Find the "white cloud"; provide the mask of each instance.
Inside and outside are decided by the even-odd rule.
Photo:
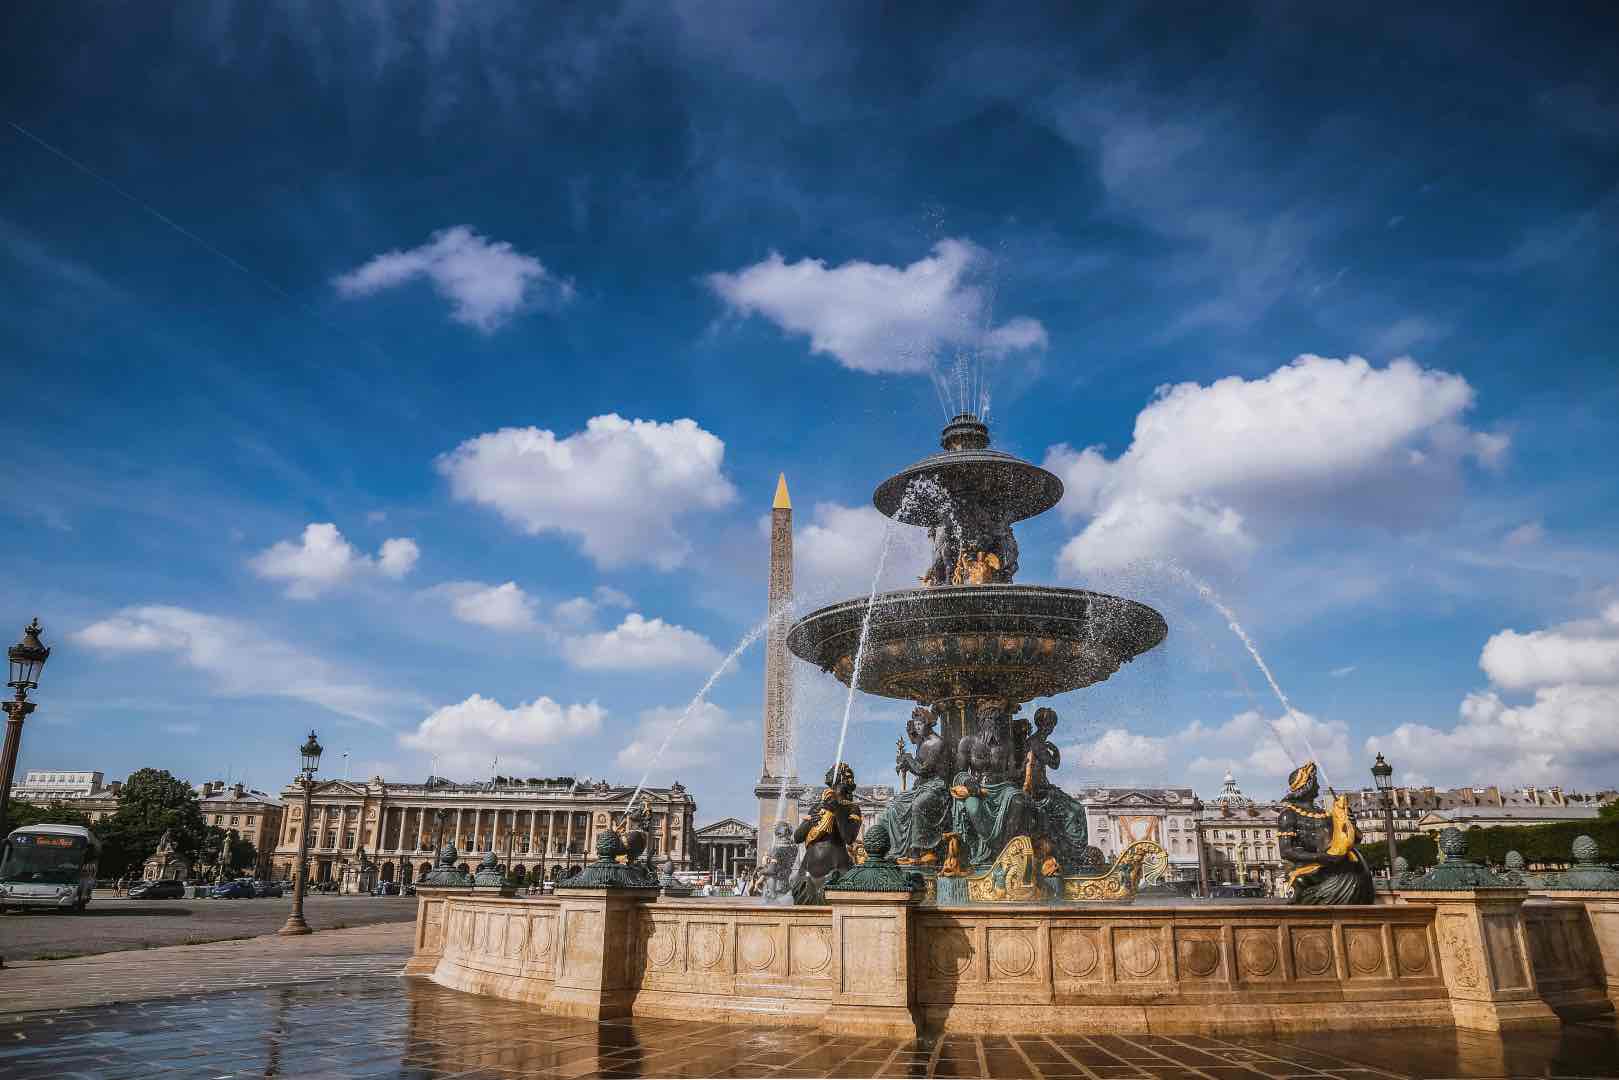
[[[597,702],[564,706],[546,696],[508,709],[495,700],[475,693],[462,702],[437,709],[421,721],[414,731],[399,734],[399,745],[436,756],[439,774],[465,777],[486,775],[492,757],[499,756],[502,770],[538,770],[546,767],[536,751],[600,733],[607,713]]]
[[[603,608],[629,608],[633,606],[632,598],[620,590],[605,585],[596,587],[591,596],[577,596],[556,604],[553,609],[553,616],[560,625],[578,628],[591,626]]]
[[[1525,633],[1506,629],[1491,636],[1481,651],[1480,666],[1494,686],[1470,693],[1461,702],[1458,721],[1448,729],[1409,723],[1366,741],[1367,753],[1381,751],[1390,757],[1435,765],[1455,784],[1503,774],[1518,782],[1611,785],[1619,758],[1619,606],[1612,603],[1597,617]],[[1531,700],[1515,705],[1502,694],[1532,691]]]
[[[680,723],[686,707],[658,707],[643,711],[630,741],[621,748],[615,758],[616,767],[639,774],[655,766],[660,777],[669,778],[673,771],[718,763],[734,758],[738,740],[751,737],[747,726],[734,720],[725,709],[711,702],[703,701]]]
[[[683,668],[712,669],[724,658],[718,649],[701,634],[658,618],[646,619],[638,612],[630,612],[620,625],[612,630],[568,639],[563,644],[564,655],[572,666],[589,670],[641,670]]]
[[[706,278],[708,286],[738,315],[761,315],[789,333],[809,336],[811,352],[829,355],[849,369],[871,373],[922,373],[930,371],[940,351],[948,349],[981,349],[994,354],[1045,347],[1046,329],[1036,320],[1022,316],[989,328],[991,292],[973,278],[988,266],[988,254],[967,240],[948,238],[937,243],[930,254],[902,268],[854,260],[829,269],[823,260],[807,258],[788,264],[778,252],[735,273],[713,273]]]
[[[1247,786],[1250,797],[1260,797],[1272,787],[1283,784],[1290,771],[1307,760],[1315,760],[1323,775],[1323,787],[1357,788],[1362,785],[1349,749],[1349,729],[1343,721],[1324,721],[1300,711],[1272,716],[1254,708],[1240,712],[1224,723],[1210,726],[1196,721],[1176,736],[1182,744],[1198,747],[1199,754],[1187,765],[1187,772],[1207,777],[1206,785],[1229,769]]]
[[[585,430],[563,438],[538,428],[506,428],[471,439],[436,459],[437,470],[449,480],[453,497],[490,507],[528,534],[560,532],[577,538],[586,554],[604,568],[644,561],[666,571],[682,564],[692,544],[677,527],[677,519],[689,513],[722,508],[736,499],[736,490],[722,473],[724,442],[687,418],[666,423],[607,415],[589,419]]]
[[[267,635],[247,623],[171,606],[152,605],[126,608],[71,635],[78,644],[105,652],[164,652],[177,654],[183,663],[210,676],[218,692],[227,697],[281,697],[319,706],[339,714],[380,724],[388,713],[418,700],[412,695],[371,685],[327,661]]]
[[[1168,762],[1169,739],[1134,733],[1122,728],[1110,728],[1089,742],[1075,747],[1069,751],[1070,755],[1077,753],[1082,769],[1109,772],[1132,772],[1139,776],[1161,770]]]
[[[1311,526],[1367,525],[1395,531],[1414,531],[1444,512],[1461,486],[1465,462],[1494,466],[1507,449],[1507,437],[1470,430],[1462,421],[1475,395],[1463,376],[1421,367],[1405,358],[1378,369],[1357,356],[1342,360],[1304,355],[1260,380],[1231,376],[1206,386],[1190,383],[1162,387],[1136,418],[1132,442],[1123,454],[1110,461],[1098,447],[1053,446],[1044,462],[1066,482],[1062,514],[1087,524],[1061,551],[1060,567],[1068,576],[1118,570],[1140,559],[1170,558],[1195,566],[1240,566],[1259,545]]]
[[[379,551],[378,564],[379,571],[386,576],[397,580],[404,577],[413,569],[419,558],[420,550],[417,544],[409,538],[392,538],[384,541]]]
[[[512,580],[497,586],[473,581],[443,583],[429,592],[449,597],[451,614],[463,622],[499,630],[526,631],[540,629],[536,615],[537,602]]]
[[[1543,523],[1537,519],[1525,523],[1511,530],[1503,539],[1503,543],[1509,547],[1524,547],[1537,544],[1544,540],[1546,533]]]
[[[287,596],[300,599],[310,599],[357,574],[375,572],[394,579],[402,578],[410,572],[419,557],[419,548],[412,539],[394,538],[385,541],[375,559],[361,553],[349,543],[333,523],[310,523],[304,530],[299,542],[279,541],[249,560],[249,567],[261,578],[288,583]]]
[[[795,524],[794,546],[794,584],[797,591],[820,602],[858,592],[863,595],[869,590],[890,521],[868,503],[851,507],[832,502],[816,502],[806,522]],[[925,566],[906,548],[925,545],[924,530],[898,525],[879,588],[912,587]],[[767,538],[770,526],[768,515],[759,518],[759,532]]]
[[[1333,678],[1344,678],[1358,670],[1356,665],[1347,665],[1330,670],[1329,675]]]
[[[434,232],[426,243],[408,250],[394,250],[376,256],[358,268],[333,279],[338,292],[345,297],[366,297],[426,277],[439,295],[452,302],[452,319],[488,334],[499,328],[527,303],[541,299],[563,304],[573,298],[573,284],[550,273],[537,258],[517,251],[510,243],[491,241],[464,224]]]
[[[1560,628],[1520,633],[1508,628],[1488,638],[1480,657],[1480,666],[1494,684],[1506,690],[1526,690],[1570,684],[1605,685],[1619,687],[1619,603],[1607,607],[1599,619],[1567,624]]]

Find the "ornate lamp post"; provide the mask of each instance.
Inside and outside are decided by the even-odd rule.
[[[3,755],[0,759],[0,840],[7,836],[8,803],[17,759],[19,754],[23,723],[36,706],[26,698],[28,690],[37,688],[39,675],[51,651],[39,639],[41,628],[37,617],[24,629],[22,639],[8,650],[9,670],[8,686],[16,690],[13,699],[0,704],[7,716]]]
[[[1371,769],[1376,787],[1379,793],[1384,814],[1388,852],[1389,879],[1391,892],[1394,886],[1394,867],[1397,856],[1397,849],[1393,819],[1393,800],[1391,791],[1393,768],[1379,751]]]
[[[322,749],[312,729],[306,742],[300,747],[301,765],[299,780],[303,793],[302,825],[300,829],[295,874],[292,909],[286,922],[279,932],[283,935],[300,935],[312,932],[303,917],[303,905],[307,872],[306,868],[312,812],[312,793]]]

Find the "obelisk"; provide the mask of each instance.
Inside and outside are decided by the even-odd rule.
[[[770,558],[768,588],[768,613],[773,619],[766,632],[762,774],[754,792],[759,801],[758,832],[758,854],[761,859],[771,850],[771,827],[777,819],[779,805],[788,821],[796,822],[798,797],[803,789],[795,775],[791,775],[791,678],[789,655],[786,644],[793,590],[792,508],[784,473],[779,476],[771,513]],[[784,807],[780,798],[783,784],[788,788]]]

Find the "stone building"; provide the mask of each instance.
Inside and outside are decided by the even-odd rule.
[[[1102,851],[1104,859],[1110,861],[1132,843],[1145,840],[1157,843],[1169,853],[1172,881],[1192,882],[1199,879],[1199,860],[1196,830],[1197,818],[1203,807],[1192,788],[1093,787],[1073,793],[1086,808],[1089,843]]]
[[[332,780],[318,782],[314,791],[308,874],[314,882],[338,881],[345,863],[353,860],[361,847],[377,866],[379,881],[411,882],[429,871],[439,843],[453,840],[462,858],[461,869],[471,872],[485,852],[494,851],[509,872],[539,870],[552,879],[593,861],[596,834],[618,826],[634,787],[565,777],[460,784],[436,777],[419,784],[390,783],[375,775],[367,782]],[[653,817],[652,851],[657,858],[669,852],[678,870],[692,867],[695,802],[678,782],[668,788],[643,788]],[[274,877],[292,877],[303,813],[301,788],[293,782],[279,794],[287,809],[272,860]]]
[[[1449,826],[1532,825],[1571,820],[1596,819],[1602,806],[1619,798],[1619,793],[1608,791],[1591,794],[1563,790],[1560,786],[1507,788],[1491,785],[1443,789],[1431,787],[1396,787],[1390,791],[1396,842],[1418,832],[1438,832]],[[1386,843],[1387,828],[1381,795],[1373,789],[1363,789],[1350,795],[1364,846]]]
[[[189,860],[178,854],[169,831],[164,831],[153,854],[145,859],[142,865],[142,880],[148,881],[165,880],[185,881],[190,877],[192,864]]]
[[[11,798],[39,805],[55,801],[87,797],[102,787],[103,773],[99,771],[28,770],[21,781],[12,784]]]
[[[239,782],[227,787],[222,780],[205,782],[199,789],[199,806],[206,824],[228,831],[235,830],[241,840],[252,843],[258,855],[251,876],[270,877],[272,865],[272,852],[281,834],[284,803],[265,792],[249,789]]]
[[[693,869],[710,870],[732,880],[750,874],[757,865],[757,832],[754,826],[733,817],[729,817],[699,828],[695,831]]]
[[[1274,896],[1287,869],[1280,858],[1277,831],[1280,808],[1277,803],[1257,801],[1244,796],[1232,773],[1226,772],[1221,793],[1206,804],[1197,819],[1197,849],[1200,855],[1199,877],[1200,889],[1205,892],[1214,884],[1259,884]]]

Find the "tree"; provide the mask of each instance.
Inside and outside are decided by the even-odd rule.
[[[1416,872],[1429,868],[1437,863],[1437,845],[1433,836],[1425,832],[1401,836],[1397,835],[1398,855],[1406,860],[1409,871]],[[1359,849],[1369,868],[1378,872],[1386,870],[1388,865],[1387,846],[1385,842],[1379,841],[1374,843],[1361,845]]]
[[[11,801],[8,805],[8,830],[39,824],[77,825],[95,829],[91,821],[86,814],[59,801],[43,806],[25,802]]]
[[[178,854],[195,858],[201,851],[209,832],[194,791],[188,785],[165,770],[146,768],[131,773],[121,790],[118,810],[104,822],[100,834],[104,844],[101,867],[105,876],[118,877],[136,867],[154,851],[164,832],[169,832]]]

